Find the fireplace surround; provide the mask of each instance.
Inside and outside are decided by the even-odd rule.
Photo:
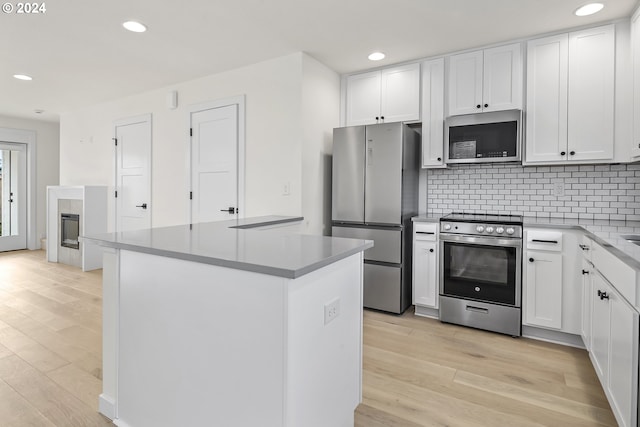
[[[108,186],[48,186],[47,191],[47,261],[52,262],[57,262],[78,267],[85,271],[102,268],[102,248],[92,244],[87,245],[82,242],[82,236],[107,233],[108,198]],[[73,216],[63,221],[62,214],[68,214]]]

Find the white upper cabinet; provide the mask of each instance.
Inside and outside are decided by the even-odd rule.
[[[614,149],[614,115],[615,29],[613,24],[601,27],[570,33],[569,37],[568,134],[568,142],[569,160],[583,161],[590,160],[613,159]]]
[[[444,59],[440,58],[422,63],[422,168],[431,168],[444,167],[444,80]]]
[[[564,151],[566,158],[567,138],[567,110],[568,74],[568,34],[564,34],[530,41],[527,45],[527,92],[526,115],[526,160],[544,162],[561,161],[564,157],[560,154]]]
[[[522,108],[523,83],[522,58],[522,52],[521,43],[484,50],[483,97],[483,112],[506,110]]]
[[[378,71],[355,75],[347,77],[347,126],[363,125],[375,123],[379,120],[380,112],[381,86],[381,73]]]
[[[374,124],[385,122],[416,121],[420,119],[420,63],[406,65],[360,74],[348,76],[346,80],[346,126]]]
[[[631,20],[631,33],[633,77],[633,134],[631,152],[631,156],[635,158],[640,156],[640,9],[638,9],[633,16]]]
[[[449,82],[448,111],[449,115],[457,115],[522,108],[522,57],[520,44],[514,44],[489,49],[456,55],[449,57],[449,67],[448,74]]]
[[[483,51],[478,51],[465,54],[456,55],[449,57],[449,91],[448,95],[449,103],[449,115],[457,115],[474,113],[482,111],[482,89]]]
[[[527,47],[526,163],[576,163],[596,161],[612,161],[614,152],[614,103],[615,29],[613,24],[580,31],[529,41]]]

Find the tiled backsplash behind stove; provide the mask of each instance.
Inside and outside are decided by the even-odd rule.
[[[427,215],[436,216],[455,211],[497,213],[544,217],[625,220],[640,220],[640,164],[587,165],[575,166],[525,166],[495,163],[491,164],[455,165],[445,169],[431,169],[427,171]],[[558,195],[558,183],[562,183],[564,195]]]

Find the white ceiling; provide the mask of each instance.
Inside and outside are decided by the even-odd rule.
[[[637,0],[599,0],[606,5],[603,11],[590,17],[580,18],[573,15],[573,11],[588,0],[190,0],[182,2],[150,0],[57,0],[46,2],[46,13],[37,15],[0,14],[0,115],[56,121],[59,113],[212,74],[299,51],[304,51],[341,74],[455,51],[629,16]],[[122,28],[121,23],[132,18],[146,24],[150,30],[143,34],[130,33]],[[376,49],[387,53],[387,59],[376,63],[366,60],[367,55]],[[32,82],[17,81],[12,74],[27,74],[34,78]],[[45,110],[43,114],[34,113],[35,108]]]

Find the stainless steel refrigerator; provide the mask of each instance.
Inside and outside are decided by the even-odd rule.
[[[338,237],[347,237],[374,240],[374,247],[364,252],[364,307],[400,314],[411,304],[411,217],[417,215],[420,138],[416,132],[402,123],[384,124],[337,128],[333,132],[332,189],[332,235]]]

